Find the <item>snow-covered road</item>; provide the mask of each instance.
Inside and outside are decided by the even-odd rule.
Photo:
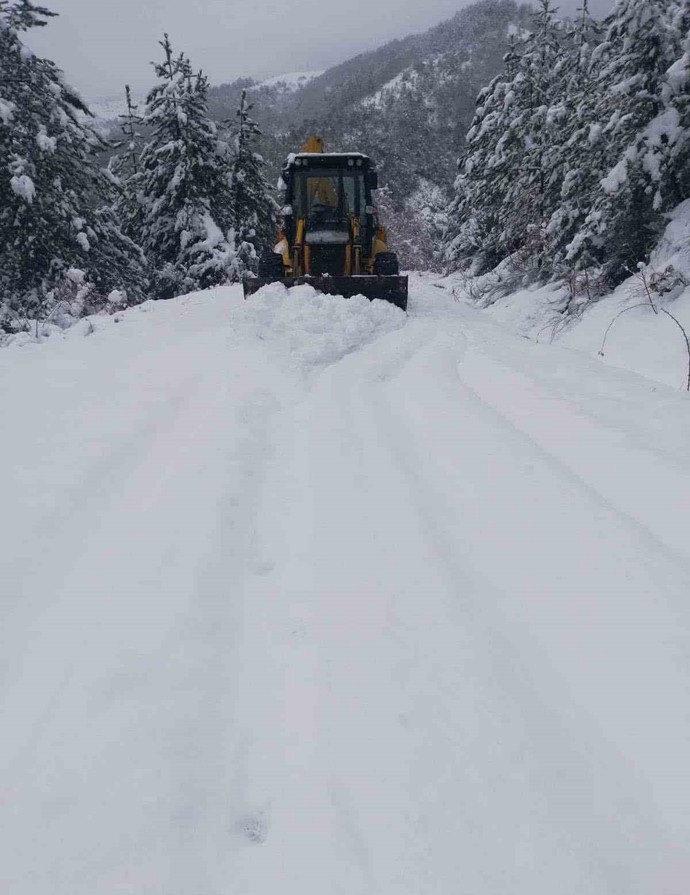
[[[422,277],[415,277],[408,318],[393,307],[274,290],[243,304],[239,289],[225,289],[128,311],[84,338],[85,322],[59,342],[8,350],[0,355],[2,605],[0,630],[0,892],[21,895],[687,895],[690,879],[690,405],[687,395],[576,353],[514,337]]]

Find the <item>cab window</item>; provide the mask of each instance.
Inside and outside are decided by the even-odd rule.
[[[320,217],[329,218],[353,215],[358,209],[360,214],[364,214],[365,198],[365,189],[364,178],[361,172],[342,171],[321,169],[308,172],[302,171],[295,175],[293,205],[295,216],[316,219]]]

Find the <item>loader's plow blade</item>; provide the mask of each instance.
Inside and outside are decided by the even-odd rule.
[[[246,278],[243,283],[245,298],[249,297],[268,284],[278,281],[288,288],[298,285],[308,284],[321,293],[349,298],[360,294],[371,300],[378,299],[386,301],[406,311],[408,299],[408,276],[385,276],[363,275],[349,277],[309,276],[276,280],[264,278]]]

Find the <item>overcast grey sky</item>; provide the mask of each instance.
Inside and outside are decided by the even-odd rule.
[[[423,30],[452,15],[472,0],[287,0],[129,0],[43,0],[61,16],[30,40],[36,51],[55,60],[65,70],[68,80],[90,99],[118,94],[126,81],[139,91],[152,83],[151,60],[159,56],[158,40],[167,29],[175,46],[188,54],[195,66],[205,69],[214,84],[244,76],[262,78],[293,71],[323,69],[387,41]],[[590,0],[594,14],[607,13],[614,0]],[[580,0],[561,0],[562,12],[570,12],[580,5]]]

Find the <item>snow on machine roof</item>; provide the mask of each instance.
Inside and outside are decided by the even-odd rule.
[[[304,164],[307,166],[312,163],[316,163],[320,166],[339,165],[345,165],[350,162],[358,167],[374,168],[374,165],[371,159],[365,154],[358,152],[325,153],[321,152],[301,152],[299,153],[291,153],[287,158],[285,164],[285,170],[300,166]]]

